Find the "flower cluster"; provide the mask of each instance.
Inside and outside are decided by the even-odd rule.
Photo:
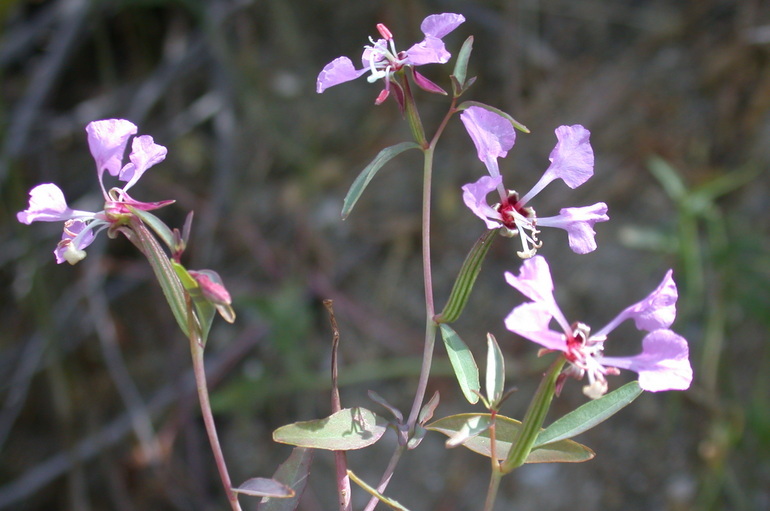
[[[75,264],[86,257],[85,249],[94,241],[96,235],[104,229],[112,230],[125,224],[132,213],[131,209],[148,211],[163,207],[174,202],[173,200],[147,203],[134,200],[126,193],[150,167],[164,160],[167,152],[166,148],[155,143],[150,135],[137,136],[133,139],[129,162],[124,165],[123,158],[129,139],[137,133],[137,127],[129,121],[120,119],[111,119],[91,122],[86,128],[89,147],[96,164],[97,175],[105,202],[103,211],[93,212],[70,209],[62,191],[57,185],[50,183],[38,185],[30,191],[29,208],[16,214],[18,221],[27,224],[34,222],[64,222],[63,235],[54,252],[57,263],[67,262]],[[104,184],[104,171],[126,183],[123,187],[114,187],[107,190]]]
[[[626,308],[607,324],[592,334],[588,326],[579,322],[570,324],[555,301],[553,284],[549,266],[543,256],[536,256],[523,262],[518,277],[508,271],[505,275],[506,281],[532,301],[515,307],[504,322],[509,330],[542,346],[546,351],[562,351],[570,366],[562,375],[558,389],[568,375],[580,380],[585,374],[589,383],[582,389],[586,395],[595,399],[606,393],[608,386],[605,375],[618,374],[619,367],[639,373],[639,386],[646,391],[683,390],[689,388],[693,374],[688,358],[689,354],[686,340],[669,329],[676,316],[677,289],[669,269],[658,287],[644,299]],[[603,353],[608,334],[627,319],[633,320],[637,329],[648,332],[642,341],[642,352],[634,356],[624,357],[606,357]],[[561,331],[554,331],[549,327],[553,319],[558,323]]]
[[[497,159],[505,156],[515,143],[515,131],[510,121],[499,114],[477,106],[472,106],[461,113],[461,119],[476,147],[479,158],[488,169],[489,175],[462,187],[464,201],[470,210],[485,222],[489,229],[499,228],[508,236],[519,236],[523,249],[517,253],[522,258],[533,257],[542,244],[538,237],[538,226],[562,228],[567,231],[571,249],[576,253],[585,254],[596,249],[593,224],[609,220],[606,204],[601,202],[587,207],[563,208],[557,216],[538,218],[534,209],[526,205],[547,185],[557,179],[561,179],[573,190],[588,180],[593,174],[594,156],[589,140],[590,132],[581,125],[563,126],[556,129],[557,143],[549,157],[551,164],[533,188],[521,198],[515,191],[504,188]],[[496,190],[501,200],[491,207],[487,201],[487,195]]]
[[[395,92],[397,101],[403,106],[404,88],[395,78],[395,74],[404,69],[411,69],[415,84],[429,92],[447,94],[443,89],[415,70],[414,67],[433,63],[447,63],[451,55],[446,49],[442,39],[466,20],[462,15],[449,13],[426,16],[421,25],[421,29],[426,38],[419,43],[415,44],[405,51],[397,52],[394,39],[390,31],[382,24],[376,25],[382,38],[375,41],[370,39],[371,44],[365,46],[362,56],[362,69],[357,69],[348,57],[340,56],[325,66],[318,76],[316,90],[321,93],[328,88],[357,78],[369,72],[371,73],[367,80],[371,83],[384,80],[384,87],[374,103],[381,104],[390,94],[391,86]]]

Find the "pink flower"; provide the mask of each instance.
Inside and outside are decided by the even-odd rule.
[[[382,24],[376,25],[382,37],[376,41],[370,39],[372,45],[365,45],[362,57],[362,69],[356,69],[352,61],[347,57],[339,57],[326,65],[317,77],[317,92],[322,93],[328,88],[357,78],[369,72],[371,73],[367,80],[371,83],[381,79],[385,82],[384,88],[376,100],[376,104],[380,104],[389,96],[391,83],[395,84],[399,95],[399,86],[392,78],[394,73],[405,67],[412,67],[416,84],[426,91],[445,94],[441,88],[413,69],[414,67],[432,63],[447,63],[451,55],[445,48],[442,38],[466,20],[462,15],[450,13],[429,15],[422,21],[421,30],[425,36],[424,40],[405,51],[400,52],[396,50],[395,42],[389,30]]]
[[[146,170],[164,159],[167,151],[165,147],[154,143],[152,137],[145,135],[134,137],[128,163],[123,166],[123,156],[129,140],[137,131],[137,127],[129,121],[120,119],[110,119],[91,122],[86,128],[90,151],[96,163],[98,179],[105,199],[104,210],[97,212],[74,210],[69,207],[62,191],[56,184],[48,183],[39,185],[30,190],[29,208],[16,214],[18,221],[27,224],[38,221],[51,222],[64,221],[63,235],[54,252],[57,263],[67,262],[74,264],[86,257],[84,249],[92,243],[96,234],[104,229],[124,224],[130,212],[128,206],[143,210],[157,209],[173,202],[169,201],[146,203],[134,200],[125,192],[136,183]],[[127,184],[121,188],[117,187],[106,190],[103,180],[105,171]]]
[[[676,315],[677,289],[670,269],[656,290],[641,301],[626,308],[604,327],[592,334],[589,326],[578,322],[569,324],[553,297],[554,288],[548,264],[542,256],[536,256],[523,262],[518,276],[507,271],[505,275],[506,281],[532,301],[516,307],[504,321],[507,329],[540,345],[546,350],[563,352],[570,365],[560,378],[558,389],[562,386],[566,377],[571,376],[580,379],[585,375],[589,382],[583,389],[585,394],[594,399],[606,393],[608,386],[605,375],[619,374],[619,369],[627,369],[638,373],[641,388],[648,391],[683,390],[689,388],[693,375],[689,360],[689,352],[686,340],[669,329]],[[610,332],[626,319],[632,319],[639,330],[648,332],[642,341],[642,353],[627,357],[608,357],[603,355],[604,345]],[[551,330],[550,325],[555,318],[561,330]]]
[[[583,255],[596,249],[594,223],[608,220],[606,203],[598,203],[588,207],[563,208],[557,216],[538,218],[534,209],[526,204],[554,179],[562,179],[571,189],[579,186],[592,176],[594,159],[589,140],[590,132],[580,125],[562,126],[556,129],[557,143],[550,156],[550,165],[536,185],[520,199],[516,191],[505,191],[497,159],[506,156],[515,141],[515,132],[511,123],[503,116],[474,105],[462,112],[461,119],[476,147],[479,159],[485,164],[490,175],[462,187],[464,201],[471,211],[484,221],[489,229],[502,228],[508,236],[520,236],[523,249],[517,254],[523,258],[533,257],[540,246],[538,226],[562,228],[567,231],[571,250]],[[487,195],[495,190],[499,193],[500,202],[491,207],[487,201]]]

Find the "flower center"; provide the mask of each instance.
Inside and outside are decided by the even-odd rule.
[[[578,322],[572,325],[572,331],[570,335],[565,334],[567,349],[565,356],[571,366],[565,373],[579,380],[586,374],[588,381],[588,385],[584,386],[583,391],[589,398],[596,399],[606,393],[608,387],[605,375],[610,374],[619,374],[619,369],[612,367],[604,367],[597,358],[601,356],[606,336],[596,337],[590,337],[590,327]]]
[[[520,236],[522,243],[522,251],[516,253],[522,258],[528,258],[534,256],[537,250],[543,245],[538,239],[537,219],[535,210],[533,208],[520,205],[519,197],[516,191],[510,190],[506,199],[494,208],[500,213],[500,218],[504,226],[508,231],[507,235],[512,237],[518,235]]]
[[[395,43],[392,35],[385,25],[378,23],[377,28],[383,38],[376,41],[370,38],[371,45],[364,46],[363,60],[368,61],[369,67],[371,73],[367,80],[370,84],[380,79],[387,79],[395,72],[401,69],[405,62],[405,56],[396,51]]]

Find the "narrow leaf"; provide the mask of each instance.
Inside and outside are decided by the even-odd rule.
[[[557,462],[570,463],[586,461],[592,459],[595,455],[591,449],[571,440],[563,440],[533,449],[523,463],[553,463]],[[501,461],[507,458],[513,442],[518,435],[521,428],[521,422],[498,414],[495,419],[496,437],[496,450],[497,456]],[[428,425],[427,429],[445,434],[450,437],[456,435],[470,418],[475,416],[486,417],[488,421],[491,414],[458,414],[440,419]],[[461,445],[486,457],[491,457],[491,446],[490,433],[488,429],[479,435],[470,438]]]
[[[463,44],[458,54],[452,76],[454,76],[459,84],[459,88],[454,91],[454,96],[459,97],[464,92],[466,79],[468,62],[471,54],[474,39],[473,36],[469,36]]]
[[[505,112],[495,107],[475,101],[466,101],[457,107],[458,112],[464,110],[472,106],[480,107],[497,114],[509,120],[515,128],[525,133],[530,133],[530,130],[524,125]]]
[[[467,303],[474,285],[477,277],[480,272],[483,262],[499,229],[487,230],[475,243],[466,257],[456,279],[444,310],[435,318],[438,323],[451,323],[458,319]]]
[[[274,431],[273,436],[274,441],[301,447],[343,451],[363,448],[373,444],[379,440],[386,430],[388,425],[387,421],[368,410],[361,407],[343,409],[326,418],[295,423],[280,427]]]
[[[383,495],[374,488],[369,485],[359,478],[355,473],[348,469],[347,473],[351,480],[352,480],[369,494],[373,496],[392,509],[399,511],[409,511],[408,509],[396,501]]]
[[[150,212],[128,206],[129,210],[156,233],[171,251],[174,244],[174,240],[172,231],[167,225],[156,216]]]
[[[250,496],[260,497],[287,498],[293,497],[295,493],[292,489],[281,483],[272,479],[258,477],[249,479],[243,483],[237,488],[233,488],[234,492]]]
[[[133,217],[130,222],[130,229],[132,236],[128,238],[140,249],[147,259],[160,285],[164,295],[180,328],[185,335],[189,335],[187,308],[184,295],[184,290],[172,266],[169,258],[163,249],[141,220],[137,217]]]
[[[396,156],[409,149],[420,149],[419,145],[413,142],[403,142],[384,149],[380,151],[376,157],[363,170],[355,180],[351,186],[344,200],[342,212],[342,218],[345,219],[350,213],[366,187],[380,168]]]
[[[455,331],[446,324],[441,324],[440,327],[442,337],[452,366],[463,394],[472,405],[478,402],[480,388],[478,367],[471,352]]]
[[[565,439],[571,438],[594,427],[607,419],[635,400],[643,392],[637,381],[633,381],[613,391],[598,399],[588,402],[557,420],[539,434],[535,443],[535,448]]]
[[[273,475],[273,479],[282,483],[290,487],[294,494],[293,497],[279,499],[263,498],[257,508],[260,511],[294,511],[298,507],[301,496],[306,486],[313,457],[313,450],[296,447],[292,452],[285,462],[281,464]]]
[[[186,291],[189,295],[195,308],[197,318],[200,327],[201,339],[203,346],[205,346],[208,336],[216,311],[216,307],[203,296],[199,285],[196,280],[192,277],[184,266],[174,261],[170,261],[172,267]]]
[[[505,371],[503,355],[494,336],[488,333],[487,335],[488,347],[486,373],[486,389],[488,402],[496,408],[502,397],[505,380]]]

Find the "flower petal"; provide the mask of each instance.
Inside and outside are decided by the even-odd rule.
[[[593,227],[594,223],[608,221],[606,203],[598,203],[591,206],[561,209],[559,215],[554,217],[538,218],[537,222],[538,226],[553,227],[564,229],[568,232],[569,243],[570,247],[575,253],[584,254],[594,251],[597,247]]]
[[[486,198],[488,194],[497,188],[502,181],[502,177],[484,176],[475,182],[467,184],[462,187],[464,203],[473,213],[484,221],[488,229],[494,229],[500,227],[503,223],[500,213],[491,207],[489,205]]]
[[[506,156],[508,151],[513,147],[515,140],[515,131],[511,123],[503,117],[495,113],[480,107],[472,106],[463,111],[460,117],[477,150],[478,158],[485,163],[489,160]]]
[[[100,183],[105,169],[113,176],[117,176],[122,168],[123,157],[128,140],[131,136],[137,133],[137,127],[129,121],[121,119],[110,119],[90,122],[87,126],[88,142],[91,153],[96,163]]]
[[[663,328],[668,328],[674,321],[676,314],[676,302],[678,298],[678,291],[672,276],[672,270],[668,270],[658,287],[644,299],[626,308],[607,325],[594,335],[605,335],[622,322],[630,318],[634,320],[636,327],[640,330],[651,331]]]
[[[317,93],[321,93],[328,88],[358,78],[367,72],[367,68],[356,70],[351,60],[347,57],[338,57],[338,58],[327,64],[319,74],[317,78]]]
[[[167,152],[166,147],[154,143],[153,138],[148,135],[144,135],[134,138],[132,144],[132,151],[129,156],[130,162],[124,166],[120,172],[119,179],[127,182],[123,189],[125,191],[132,187],[140,178],[146,170],[165,159]]]
[[[61,240],[54,251],[56,262],[60,264],[66,261],[73,265],[85,257],[84,249],[90,245],[95,239],[95,235],[93,231],[86,222],[79,220],[70,220],[65,223]]]
[[[421,24],[421,30],[426,36],[430,36],[441,39],[442,38],[454,30],[466,20],[462,14],[448,13],[442,13],[427,16]]]
[[[538,255],[523,261],[520,270],[519,276],[516,276],[510,272],[505,272],[505,278],[507,282],[531,300],[540,303],[549,310],[551,314],[559,323],[565,332],[570,332],[569,324],[557,304],[553,295],[553,284],[548,264],[544,257]]]
[[[29,193],[29,208],[16,214],[18,221],[28,225],[36,221],[43,221],[47,222],[62,221],[72,218],[73,210],[68,207],[66,200],[60,188],[57,185],[49,183],[36,186]]]
[[[563,334],[550,330],[549,324],[553,316],[549,307],[542,303],[538,302],[528,302],[518,306],[506,317],[505,322],[506,328],[512,332],[540,345],[548,349],[552,350],[567,351],[566,342]]]
[[[558,142],[549,156],[551,164],[536,185],[521,199],[521,203],[525,204],[553,180],[561,178],[569,187],[573,189],[581,185],[593,175],[594,155],[589,139],[591,133],[581,125],[572,126],[561,126],[555,130]]]
[[[693,377],[693,373],[689,360],[689,350],[686,340],[671,330],[659,329],[648,334],[643,340],[642,354],[630,357],[602,357],[600,360],[603,365],[632,370],[639,374],[639,383],[642,389],[653,392],[669,390],[686,390],[690,385]]]

